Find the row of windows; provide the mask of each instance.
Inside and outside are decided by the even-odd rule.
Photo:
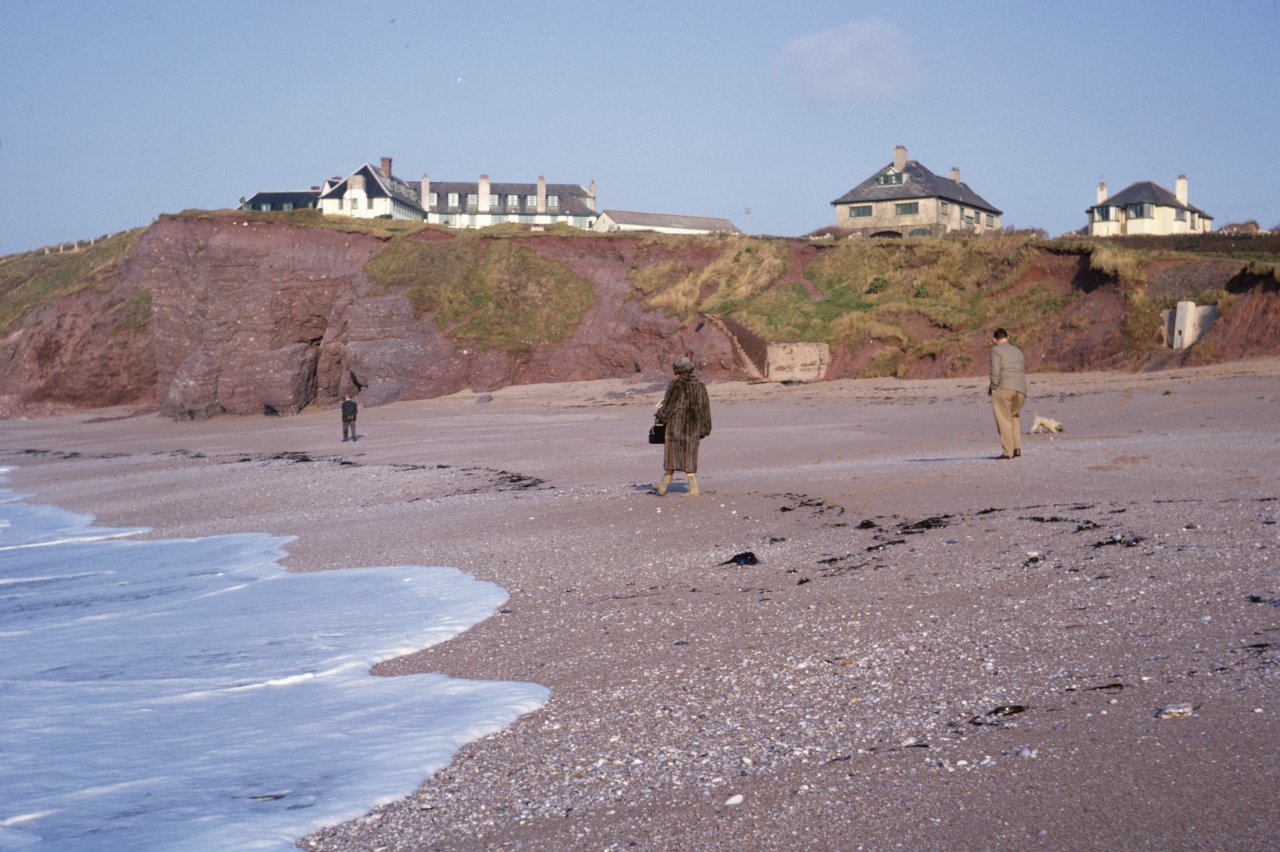
[[[896,216],[910,216],[919,214],[919,202],[899,202],[894,205]],[[848,218],[870,218],[873,214],[873,205],[853,205],[848,208]],[[983,214],[977,211],[966,211],[962,207],[960,212],[963,223],[977,225],[982,223]],[[949,215],[949,202],[940,200],[940,213],[944,216]],[[985,222],[987,227],[995,227],[995,216],[991,214],[985,214]]]
[[[493,224],[511,223],[524,224],[537,224],[537,216],[533,214],[521,214],[510,213],[506,214],[492,214],[491,219]],[[464,227],[477,218],[467,214],[457,214],[452,216],[446,213],[440,215],[439,224]],[[593,225],[594,220],[587,217],[569,217],[563,221],[575,227],[587,229]]]
[[[508,194],[505,198],[507,210],[519,209],[520,204],[520,194]],[[447,193],[448,208],[459,208],[460,194],[456,192]],[[559,195],[547,195],[546,200],[548,210],[559,210]],[[524,202],[526,209],[537,209],[537,194],[524,195]],[[466,198],[466,204],[468,208],[478,208],[478,193],[467,193]],[[492,193],[489,197],[489,205],[492,210],[501,207],[502,196]],[[429,206],[435,208],[439,203],[439,194],[432,191],[429,195]]]
[[[1123,206],[1124,212],[1127,219],[1154,219],[1154,203],[1139,203]],[[1113,206],[1094,207],[1094,221],[1099,222],[1118,221],[1117,208]],[[1188,211],[1180,208],[1175,210],[1174,216],[1177,221],[1186,221]],[[1191,220],[1194,225],[1196,216],[1192,213]]]

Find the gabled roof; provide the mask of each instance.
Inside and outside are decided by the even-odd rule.
[[[1134,204],[1149,203],[1159,206],[1188,210],[1203,218],[1212,219],[1213,217],[1193,205],[1180,202],[1174,193],[1150,181],[1135,182],[1115,195],[1100,203],[1087,208],[1088,212],[1100,207],[1121,207]]]
[[[558,215],[593,217],[597,215],[590,194],[582,186],[575,184],[551,184],[546,185],[546,194],[558,196],[559,206],[554,212]],[[526,196],[537,196],[537,183],[511,183],[489,181],[489,194],[499,196],[498,208],[492,208],[491,212],[517,212],[521,210],[530,215],[536,212],[531,205],[525,205]],[[449,212],[448,193],[457,193],[459,198],[458,210],[469,211],[465,201],[468,194],[479,192],[479,181],[453,182],[432,180],[429,185],[429,192],[436,193],[438,201],[436,205],[429,207],[430,199],[424,199],[424,208],[434,212]],[[508,210],[507,199],[512,195],[517,196],[517,210]]]
[[[608,209],[601,212],[617,224],[651,228],[666,227],[693,230],[739,232],[738,228],[729,220],[724,218],[705,217],[686,215],[651,213]]]
[[[386,197],[394,198],[404,203],[422,209],[419,197],[419,185],[405,181],[393,175],[389,178],[382,174],[381,170],[366,163],[354,172],[353,175],[363,175],[365,179],[365,194],[371,198]],[[321,193],[321,198],[340,198],[346,195],[349,178],[336,183],[329,189]]]
[[[902,170],[904,179],[901,184],[880,185],[876,180],[882,175],[895,172],[891,162],[841,197],[831,202],[832,205],[862,202],[890,201],[926,198],[940,198],[966,206],[975,208],[998,215],[1003,213],[974,192],[964,183],[937,176],[917,161],[909,159]]]

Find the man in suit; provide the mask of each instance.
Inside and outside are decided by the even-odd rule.
[[[993,333],[992,345],[989,354],[989,393],[1000,438],[1002,449],[1001,461],[1021,456],[1020,437],[1020,412],[1025,402],[1027,391],[1024,360],[1021,350],[1009,343],[1007,330],[998,327]]]

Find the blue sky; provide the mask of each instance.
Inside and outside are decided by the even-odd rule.
[[[1189,176],[1189,200],[1223,224],[1255,218],[1265,228],[1280,224],[1280,0],[1109,2],[701,2],[323,2],[133,2],[0,0],[0,159],[8,198],[0,210],[0,254],[149,224],[160,213],[232,207],[255,191],[305,188],[389,154],[399,177],[411,179],[534,181],[597,184],[599,207],[726,217],[755,234],[798,235],[834,223],[832,201],[889,162],[896,144],[939,175],[957,165],[969,186],[1005,213],[1005,224],[1060,233],[1082,226],[1100,179],[1114,192],[1146,179],[1172,189],[1179,173]]]

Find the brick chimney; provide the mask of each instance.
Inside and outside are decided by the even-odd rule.
[[[951,181],[958,183],[960,182],[960,170],[956,167],[952,166],[949,176]]]
[[[421,193],[420,204],[424,210],[430,211],[430,181],[428,175],[424,173],[421,180]]]
[[[539,214],[545,214],[547,211],[547,201],[546,182],[545,177],[540,175],[537,180],[537,187],[536,194],[537,201],[536,212]]]
[[[900,172],[904,170],[907,163],[907,151],[906,147],[902,145],[897,145],[894,150],[893,166],[894,170]]]
[[[1175,195],[1178,202],[1184,205],[1188,204],[1188,181],[1186,175],[1184,174],[1177,177],[1175,187]]]
[[[1100,182],[1098,185],[1096,195],[1096,205],[1102,205],[1108,200],[1108,190],[1105,182]]]
[[[478,201],[477,211],[481,213],[488,213],[490,210],[490,183],[488,175],[481,175],[478,182]]]
[[[381,159],[381,172],[384,177],[390,179],[392,175],[392,158],[388,156],[383,156]]]

